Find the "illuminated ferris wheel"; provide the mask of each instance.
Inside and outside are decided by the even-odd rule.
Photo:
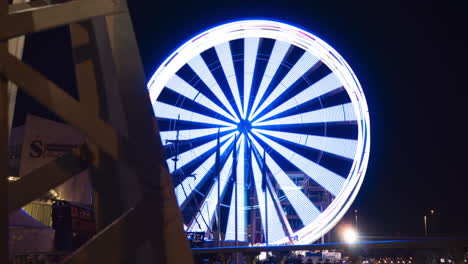
[[[263,20],[247,20],[225,24],[206,31],[189,40],[168,57],[154,74],[148,84],[150,96],[158,122],[169,170],[173,176],[176,198],[183,215],[186,231],[214,233],[218,239],[244,241],[248,243],[287,244],[311,243],[325,234],[339,221],[353,201],[362,183],[367,165],[370,143],[369,116],[364,94],[356,77],[344,59],[330,46],[312,34],[287,24]],[[326,204],[316,196],[330,197]]]

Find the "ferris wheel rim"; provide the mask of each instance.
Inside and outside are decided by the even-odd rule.
[[[268,34],[262,35],[263,30],[253,30],[260,25],[267,27],[274,27],[286,30],[277,34],[282,38],[272,38],[276,40],[286,40],[288,37],[292,39],[292,35],[286,35],[293,32],[300,41],[292,42],[288,42],[291,44],[304,44],[299,48],[307,47],[307,40],[313,39],[314,43],[318,44],[317,49],[323,48],[327,53],[322,57],[318,58],[322,61],[335,73],[341,74],[339,77],[351,100],[354,111],[357,116],[357,122],[359,134],[357,140],[358,141],[356,154],[351,171],[358,170],[355,174],[348,177],[336,197],[342,199],[337,199],[331,203],[336,207],[339,207],[331,218],[322,212],[319,216],[320,220],[328,223],[317,227],[321,230],[303,228],[293,234],[304,238],[299,242],[309,243],[321,236],[319,236],[313,234],[323,233],[330,230],[340,219],[350,206],[361,186],[363,181],[369,157],[370,139],[369,116],[367,105],[361,86],[357,78],[345,60],[329,45],[316,36],[301,29],[281,22],[268,20],[242,20],[221,25],[203,32],[193,38],[180,47],[166,59],[162,65],[155,73],[148,84],[151,101],[155,102],[167,82],[168,78],[176,73],[179,68],[187,63],[187,58],[184,58],[183,54],[198,54],[221,43],[236,39],[251,37],[272,37]],[[205,46],[201,45],[195,47],[192,45],[198,41],[203,41],[207,42],[211,34],[223,29],[227,31],[219,33],[226,38],[211,42]],[[243,35],[229,34],[229,32],[241,30],[248,32]],[[279,244],[288,242],[284,239],[274,242]],[[167,71],[167,77],[161,77],[161,73]],[[336,72],[332,68],[340,68]],[[310,52],[307,48],[305,52]],[[228,31],[225,27],[229,27]],[[330,209],[328,207],[325,212]],[[344,188],[349,185],[349,188]]]

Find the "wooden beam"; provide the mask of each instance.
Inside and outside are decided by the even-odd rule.
[[[152,199],[151,207],[156,210],[149,210],[153,220],[151,228],[158,235],[150,238],[148,247],[139,252],[140,259],[134,259],[134,263],[148,263],[152,261],[144,259],[148,254],[155,262],[168,263],[184,263],[189,264],[193,262],[188,243],[186,239],[179,210],[176,201],[173,187],[168,188],[163,186],[172,186],[171,177],[167,170],[161,142],[157,128],[153,122],[154,114],[148,95],[144,73],[142,67],[129,13],[123,13],[115,15],[93,19],[96,23],[94,36],[97,40],[100,65],[99,70],[104,73],[103,79],[108,83],[100,94],[106,94],[106,98],[115,98],[107,101],[111,104],[106,104],[109,121],[117,130],[131,142],[131,146],[121,146],[129,151],[124,151],[127,163],[132,164],[137,182],[141,194],[154,193],[158,198]],[[138,194],[130,193],[130,185],[121,200],[129,202],[137,198]],[[119,171],[115,176],[123,185],[130,181],[128,175],[123,174]],[[102,19],[105,19],[105,25],[101,25]],[[116,74],[109,74],[111,69]]]
[[[8,96],[9,104],[8,108],[9,114],[9,134],[10,136],[13,121],[15,106],[16,103],[17,87],[13,82],[8,82]],[[19,37],[8,40],[8,51],[13,55],[19,59],[22,59],[23,52],[24,46],[25,36],[19,36]],[[26,0],[13,0],[13,5],[18,5],[25,4]]]
[[[63,183],[70,178],[86,169],[89,164],[79,153],[81,149],[76,147],[72,152],[68,153],[61,157],[55,160],[50,162],[15,181],[9,183],[8,202],[8,211],[9,213],[23,206],[44,194],[55,187]]]
[[[36,8],[45,7],[51,4],[50,1],[44,0],[36,0],[32,1],[23,3],[17,3],[13,2],[13,3],[9,5],[8,13],[12,13],[19,12],[23,10],[27,10],[29,9]]]
[[[125,213],[104,229],[74,253],[65,263],[97,263],[128,263],[129,258],[134,257],[138,248],[146,241],[155,239],[164,240],[164,247],[160,250],[165,250],[169,255],[177,253],[181,254],[177,258],[169,256],[167,263],[192,263],[190,251],[185,252],[181,251],[190,245],[185,236],[181,237],[179,232],[173,226],[182,226],[179,208],[172,206],[172,201],[164,201],[162,209],[163,214],[171,217],[166,217],[162,225],[162,234],[154,226],[155,221],[158,216],[154,214],[155,210],[151,210],[160,198],[158,192],[151,192],[146,194],[140,202],[133,208],[128,209]],[[173,187],[170,181],[160,183],[163,187],[160,191],[167,195],[173,192]],[[188,262],[174,262],[174,260],[182,260],[184,259]],[[153,263],[150,261],[144,261],[144,263]]]
[[[77,85],[79,93],[79,99],[81,104],[92,112],[98,117],[100,113],[99,109],[99,98],[97,88],[97,83],[95,67],[95,56],[94,51],[95,49],[90,40],[90,36],[92,29],[90,23],[84,22],[80,23],[69,24],[75,67],[75,74],[77,81]]]
[[[21,89],[40,103],[72,125],[81,130],[90,140],[115,159],[118,159],[119,155],[118,149],[119,138],[114,129],[102,120],[93,112],[82,105],[68,94],[31,67],[23,63],[7,52],[0,52],[0,75],[16,83]]]
[[[128,11],[125,1],[105,0],[98,1],[88,0],[75,0],[72,1],[44,6],[21,9],[20,8],[6,16],[0,17],[0,25],[9,25],[4,27],[0,28],[0,40],[4,40],[10,38],[44,30],[77,22],[100,16],[104,16]]]
[[[149,228],[140,221],[137,220],[142,220],[137,218],[141,217],[141,210],[135,210],[134,208],[130,208],[122,215],[86,243],[63,262],[64,264],[83,263],[93,264],[106,263],[124,263],[126,259],[134,255],[137,248],[146,238],[146,234],[145,233]]]
[[[0,75],[0,263],[9,263],[8,254],[9,254],[8,239],[8,215],[7,211],[8,199],[8,184],[7,180],[8,172],[8,119],[8,96],[7,92],[8,86],[8,81]],[[8,0],[0,0],[0,18],[5,17],[8,11]],[[8,52],[8,41],[0,41],[0,52],[4,53]],[[1,26],[5,25],[0,23]]]

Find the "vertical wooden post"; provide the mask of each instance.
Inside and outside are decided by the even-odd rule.
[[[8,168],[7,170],[8,162],[7,158],[8,144],[8,90],[8,81],[0,75],[0,263],[8,263],[8,215],[7,211],[8,203],[8,184],[7,180]],[[4,16],[8,14],[8,0],[0,0],[0,16]],[[0,41],[0,52],[8,52],[8,41]]]
[[[10,133],[12,126],[15,107],[16,101],[17,92],[18,88],[16,84],[10,81],[8,83],[8,107],[8,133]],[[13,55],[22,60],[25,38],[25,36],[20,36],[15,38],[8,40],[8,51]],[[13,0],[11,4],[18,4],[30,1],[28,0]]]

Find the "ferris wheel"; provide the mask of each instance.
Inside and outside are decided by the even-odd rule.
[[[367,165],[370,143],[369,116],[364,94],[358,80],[344,59],[329,45],[314,35],[296,27],[283,23],[264,20],[245,20],[225,24],[208,30],[187,41],[168,57],[157,70],[148,83],[149,93],[157,120],[169,170],[173,176],[176,198],[183,215],[185,231],[215,233],[219,239],[271,244],[302,244],[316,241],[333,227],[349,208],[361,186]]]

